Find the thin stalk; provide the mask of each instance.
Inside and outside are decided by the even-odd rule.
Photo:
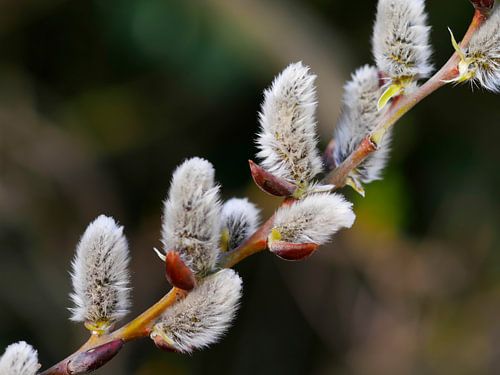
[[[274,213],[261,227],[257,229],[255,233],[234,250],[226,254],[219,263],[225,268],[230,268],[250,256],[259,252],[267,249],[267,238],[274,224]],[[288,206],[293,204],[298,200],[293,197],[287,197],[281,203],[280,207]]]
[[[234,250],[226,254],[221,262],[224,268],[230,268],[246,258],[258,252],[265,250],[267,247],[267,237],[272,227],[274,220],[274,214],[250,237],[241,245]]]

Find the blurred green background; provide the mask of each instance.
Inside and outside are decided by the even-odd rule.
[[[22,338],[35,346],[45,368],[76,349],[85,337],[85,329],[69,321],[70,263],[76,243],[87,224],[101,212],[113,216],[125,227],[132,253],[133,317],[167,291],[162,265],[151,249],[159,243],[161,207],[173,168],[185,158],[198,155],[214,162],[225,198],[248,195],[268,216],[279,201],[268,197],[252,186],[246,162],[255,154],[254,142],[262,91],[288,63],[301,60],[318,75],[319,120],[322,148],[327,144],[339,114],[342,84],[356,67],[371,61],[370,36],[376,3],[372,0],[341,1],[129,0],[3,0],[0,9],[0,348]],[[132,343],[97,374],[500,374],[500,221],[499,174],[500,97],[463,86],[442,88],[401,121],[396,130],[392,158],[383,181],[368,186],[366,200],[345,192],[354,201],[358,219],[352,230],[345,231],[306,262],[288,264],[266,253],[254,256],[236,267],[244,279],[244,301],[233,328],[219,344],[188,357],[159,351],[147,340]],[[462,35],[473,12],[467,0],[428,1],[436,67],[443,63],[452,52],[447,26]]]

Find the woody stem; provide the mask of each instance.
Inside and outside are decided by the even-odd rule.
[[[325,177],[324,182],[333,185],[337,188],[343,187],[349,174],[353,170],[367,157],[375,151],[389,129],[403,116],[422,100],[441,87],[445,85],[447,80],[455,78],[458,73],[457,66],[460,60],[460,56],[456,52],[439,71],[414,93],[395,101],[387,113],[380,121],[371,134],[367,136],[344,162]],[[186,291],[174,287],[157,302],[137,317],[122,327],[112,332],[99,335],[94,333],[77,351],[55,365],[41,373],[40,375],[69,375],[68,364],[79,354],[91,351],[103,345],[119,340],[126,342],[148,336],[154,324],[166,310],[187,295]],[[250,237],[236,249],[224,255],[220,263],[222,267],[228,268],[232,267],[244,259],[267,248],[267,237],[273,225],[274,214]],[[482,24],[487,16],[477,9],[471,24],[460,45],[463,50],[467,47],[473,34]],[[285,200],[282,204],[289,204],[292,200]]]

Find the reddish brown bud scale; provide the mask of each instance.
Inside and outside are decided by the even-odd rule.
[[[302,260],[310,256],[319,246],[318,244],[314,243],[293,243],[282,241],[272,241],[269,248],[272,252],[281,258],[286,260],[293,261],[297,261]]]
[[[159,335],[152,335],[151,338],[158,349],[168,352],[172,352],[177,353],[178,351],[176,350]]]
[[[259,188],[263,191],[271,195],[276,196],[284,197],[293,195],[297,188],[297,186],[282,178],[275,176],[267,171],[263,168],[258,165],[251,160],[249,160],[250,169],[254,181]]]
[[[190,268],[185,265],[177,251],[169,251],[166,255],[166,277],[168,281],[172,286],[185,290],[192,290],[195,286],[196,283],[195,278]]]
[[[87,373],[99,368],[109,361],[120,351],[123,346],[123,340],[118,339],[78,354],[68,362],[67,369],[67,373],[73,375]]]
[[[479,10],[484,11],[486,10],[487,11],[491,10],[495,4],[495,0],[470,0],[474,7]]]

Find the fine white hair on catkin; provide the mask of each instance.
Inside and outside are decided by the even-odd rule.
[[[6,349],[4,353],[0,358],[0,374],[5,375],[35,375],[37,372],[40,366],[38,362],[38,355],[35,349],[24,341],[22,341],[9,345]]]
[[[377,66],[380,70],[393,80],[408,78],[426,78],[432,71],[430,60],[432,52],[429,41],[430,33],[430,28],[427,24],[427,19],[424,0],[379,0],[372,39],[373,51]]]
[[[130,291],[128,266],[129,262],[129,253],[127,241],[123,233],[123,227],[117,225],[113,218],[102,215],[90,223],[77,245],[75,258],[72,263],[72,277],[73,291],[71,298],[75,306],[69,310],[73,313],[71,319],[75,321],[83,321],[87,323],[111,323],[123,317],[128,311],[130,305],[129,296]]]
[[[279,208],[276,213],[274,222],[273,231],[278,232],[280,236],[280,240],[292,243],[311,243],[322,244],[328,241],[331,236],[339,230],[343,228],[350,228],[355,220],[355,215],[352,210],[352,204],[344,199],[341,195],[335,194],[322,193],[310,195],[292,205]]]
[[[275,78],[270,88],[264,91],[264,99],[259,116],[261,129],[257,141],[259,151],[257,156],[262,159],[262,166],[275,175],[300,185],[306,184],[322,170],[322,162],[317,149],[317,139],[315,113],[317,104],[315,84],[316,75],[311,74],[308,67],[299,62],[290,65]]]
[[[233,198],[224,203],[222,210],[222,214],[221,225],[223,233],[227,236],[227,250],[233,250],[252,234],[254,233],[258,225],[260,213],[256,206],[247,199]]]
[[[471,64],[469,68],[473,70],[473,80],[486,89],[496,93],[500,92],[500,6],[497,6],[493,13],[490,17],[473,36],[466,52],[466,58],[470,60]]]
[[[335,145],[333,152],[333,156],[336,166],[340,165],[357,147],[363,139],[374,129],[385,110],[377,111],[377,101],[383,90],[380,86],[380,77],[376,67],[365,65],[354,72],[351,78],[344,87],[344,106],[342,114],[334,133]],[[365,184],[381,178],[381,173],[387,162],[390,150],[391,130],[384,137],[377,151],[370,154],[356,169],[359,180]]]
[[[173,174],[168,197],[164,204],[162,228],[162,241],[165,251],[176,250],[184,262],[193,272],[197,276],[202,276],[211,271],[215,266],[219,254],[220,216],[221,208],[219,198],[219,186],[215,186],[214,177],[215,172],[211,163],[204,159],[195,157],[187,160],[178,167]]]
[[[169,309],[161,316],[160,320],[153,328],[152,337],[159,335],[171,348],[184,353],[189,353],[196,349],[200,349],[218,341],[229,327],[237,311],[242,291],[242,281],[236,272],[230,269],[225,269],[207,277],[182,300]]]

